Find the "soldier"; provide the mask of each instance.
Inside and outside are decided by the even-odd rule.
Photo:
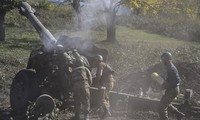
[[[169,109],[174,113],[177,115],[177,120],[181,120],[185,115],[172,105],[171,103],[174,99],[178,95],[180,91],[179,89],[180,81],[182,79],[180,79],[178,71],[174,64],[172,62],[172,57],[171,53],[167,52],[166,52],[161,55],[161,60],[165,67],[166,71],[166,76],[165,81],[162,85],[162,89],[166,90],[165,91],[165,93],[162,97],[160,101],[159,108],[159,112],[160,120],[168,120],[168,114],[167,110]]]
[[[70,74],[72,65],[73,63],[72,64],[72,59],[66,51],[65,53],[63,46],[61,45],[57,45],[57,51],[58,53],[57,58],[58,56],[57,60],[55,60],[59,66],[59,70],[58,75],[60,82],[61,88],[60,88],[62,92],[62,97],[64,97],[60,99],[63,99],[65,105],[63,106],[67,105],[68,101],[71,96],[72,89],[71,86],[71,79],[70,81],[71,77]]]
[[[88,120],[89,119],[89,115],[90,105],[90,92],[89,88],[92,83],[92,76],[88,68],[84,66],[83,60],[79,59],[76,59],[76,60],[73,67],[72,76],[72,80],[74,96],[75,104],[75,115],[73,119],[75,120],[79,120],[80,118],[80,114],[81,102],[84,107],[84,120]]]
[[[96,55],[94,59],[95,59],[94,64],[97,68],[97,72],[96,79],[98,85],[100,89],[105,87],[105,91],[101,97],[100,99],[101,101],[100,103],[104,111],[103,115],[100,117],[105,118],[107,116],[111,116],[110,109],[109,95],[111,90],[112,90],[114,83],[114,77],[113,79],[114,70],[107,64],[103,62],[103,57],[100,55]]]
[[[83,56],[79,54],[78,50],[76,49],[75,49],[71,52],[73,53],[73,57],[76,59],[80,59],[83,60],[84,66],[88,68],[90,67],[90,65],[86,57]]]

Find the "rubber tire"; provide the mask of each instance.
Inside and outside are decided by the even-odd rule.
[[[28,106],[30,102],[35,102],[35,101],[40,94],[39,83],[39,81],[36,74],[34,70],[26,69],[19,71],[14,78],[12,84],[11,83],[10,96],[10,101],[11,107],[13,110],[14,114],[18,116],[19,115],[23,117],[21,118],[25,117],[27,109]]]

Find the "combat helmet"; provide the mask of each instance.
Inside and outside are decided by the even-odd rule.
[[[102,55],[96,55],[94,58],[94,59],[102,62],[103,60],[103,59]]]
[[[77,67],[84,66],[84,63],[82,59],[76,59],[76,62],[75,60],[74,64],[75,69]]]
[[[172,54],[169,52],[164,52],[161,56],[161,60],[168,61],[168,60],[172,60]]]

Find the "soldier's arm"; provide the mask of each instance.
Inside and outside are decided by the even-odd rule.
[[[99,85],[103,72],[103,67],[100,63],[100,65],[98,65],[97,70],[97,75],[96,76],[98,84]]]
[[[84,67],[85,65],[88,69],[90,66],[90,65],[87,58],[83,56],[82,57],[82,58],[84,62]]]
[[[87,68],[87,74],[89,85],[92,85],[92,76],[90,71],[87,67],[86,70]]]
[[[65,52],[63,54],[64,60],[65,62],[63,63],[67,66],[71,66],[72,64],[72,57]]]

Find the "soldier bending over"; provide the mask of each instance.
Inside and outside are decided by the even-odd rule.
[[[90,101],[90,92],[89,88],[92,83],[92,77],[90,72],[89,69],[84,66],[84,62],[80,59],[76,59],[76,60],[73,67],[72,76],[72,80],[74,96],[75,104],[75,113],[74,120],[80,120],[80,116],[81,102],[84,107],[84,120],[88,120],[89,119]]]

